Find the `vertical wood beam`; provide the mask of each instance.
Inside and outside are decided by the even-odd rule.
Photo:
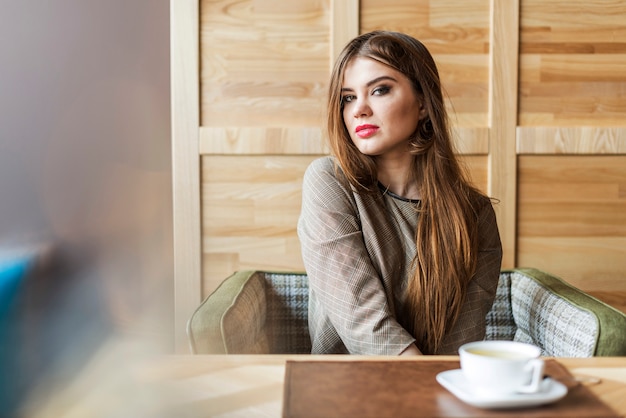
[[[330,36],[331,54],[331,70],[335,60],[345,45],[354,38],[360,34],[360,7],[359,0],[331,0],[331,19],[330,28],[331,32]]]
[[[519,27],[519,0],[491,0],[490,70],[489,85],[489,106],[490,146],[488,162],[488,184],[489,194],[500,201],[495,207],[503,248],[503,268],[515,267],[516,259],[517,168],[516,143],[516,131],[518,107]]]
[[[201,288],[201,224],[200,201],[199,108],[199,0],[170,0],[171,64],[172,146],[174,269],[174,348],[177,353],[189,352],[186,334],[186,322],[200,302]]]

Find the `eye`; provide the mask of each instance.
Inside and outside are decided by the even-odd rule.
[[[372,91],[372,95],[379,95],[379,96],[387,94],[391,89],[391,87],[389,86],[383,85],[377,87]]]
[[[352,102],[355,98],[355,96],[353,95],[344,95],[342,98],[342,103],[348,103]]]
[[[355,97],[357,96],[348,94],[341,97],[341,102],[340,107],[342,110],[345,106],[346,105],[350,103],[357,98]]]

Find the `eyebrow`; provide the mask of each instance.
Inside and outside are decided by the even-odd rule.
[[[384,75],[386,76],[381,76],[374,79],[370,81],[366,84],[367,87],[371,87],[371,86],[380,82],[381,81],[388,80],[392,81],[397,82],[397,80],[390,76],[388,76]],[[342,86],[341,91],[353,91],[353,89],[344,87],[343,88]]]

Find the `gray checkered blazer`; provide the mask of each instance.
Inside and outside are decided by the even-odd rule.
[[[383,191],[377,196],[355,194],[340,171],[336,171],[332,157],[323,157],[311,163],[304,176],[302,210],[298,224],[298,233],[301,243],[304,263],[310,282],[309,321],[313,353],[345,353],[379,355],[395,355],[400,353],[416,339],[396,321],[396,312],[401,312],[407,279],[411,274],[411,261],[416,251],[414,239],[418,215],[415,209],[415,203]],[[494,212],[486,198],[479,215],[479,256],[476,275],[470,283],[460,316],[452,330],[445,337],[441,348],[437,354],[455,354],[462,343],[483,339],[485,332],[485,316],[493,304],[501,267],[502,249]]]

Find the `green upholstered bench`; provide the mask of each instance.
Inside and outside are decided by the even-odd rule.
[[[550,274],[534,269],[502,270],[494,305],[486,317],[487,325],[486,339],[512,340],[528,342],[540,346],[545,356],[565,357],[626,356],[626,315]],[[240,271],[227,278],[196,310],[188,322],[187,331],[192,352],[210,354],[309,353],[311,348],[308,331],[308,279],[305,273],[294,273],[255,271]]]

